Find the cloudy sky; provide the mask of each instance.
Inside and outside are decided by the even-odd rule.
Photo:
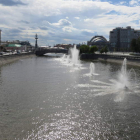
[[[40,45],[49,45],[53,46],[54,44],[63,43],[67,44],[72,43],[76,43],[74,44],[86,42],[96,35],[102,35],[108,39],[109,39],[109,33],[113,28],[130,26],[136,29],[140,29],[140,0],[0,0],[0,28],[2,31],[2,41],[11,40],[19,40],[23,41],[28,39],[33,46],[35,43],[34,37],[37,32],[39,38],[38,43]]]

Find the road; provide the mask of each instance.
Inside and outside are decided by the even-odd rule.
[[[23,52],[19,53],[15,52],[11,53],[13,52],[0,52],[0,57],[3,56],[11,55],[20,54],[24,54],[29,52]]]

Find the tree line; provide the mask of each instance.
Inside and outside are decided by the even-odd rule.
[[[90,47],[87,45],[81,45],[80,48],[80,54],[85,53],[93,53],[94,54],[97,50],[98,52],[98,47],[95,45],[94,45]],[[100,51],[101,55],[103,53],[107,53],[108,51],[108,50],[107,46],[104,46]]]

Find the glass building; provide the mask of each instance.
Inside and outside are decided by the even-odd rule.
[[[130,27],[132,26],[127,26],[126,28],[120,27],[118,27],[114,29],[111,31],[110,32],[109,40],[110,42],[110,47],[117,51],[129,51],[132,38],[133,39],[138,39],[136,38],[140,37],[140,30],[136,30],[132,28]]]

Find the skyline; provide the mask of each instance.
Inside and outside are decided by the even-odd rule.
[[[0,21],[0,28],[2,31],[2,41],[11,40],[28,40],[33,45],[35,45],[35,34],[38,34],[38,46],[45,45],[49,45],[53,46],[55,44],[69,44],[86,42],[96,35],[101,35],[105,37],[109,41],[109,32],[113,29],[117,27],[123,27],[130,26],[133,28],[140,30],[140,0],[130,0],[124,1],[118,0],[120,1],[113,0],[109,1],[103,0],[50,0],[52,1],[46,0],[0,0],[0,14],[1,12]]]

